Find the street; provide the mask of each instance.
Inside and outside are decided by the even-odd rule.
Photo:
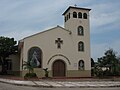
[[[3,83],[0,82],[0,90],[120,90],[120,87],[110,88],[46,88],[36,87],[22,86],[13,85],[9,84]]]

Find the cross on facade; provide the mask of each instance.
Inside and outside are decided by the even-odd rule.
[[[62,38],[57,38],[59,39],[55,40],[55,44],[57,44],[57,48],[60,49],[61,48],[61,44],[63,44],[63,40],[60,39]]]

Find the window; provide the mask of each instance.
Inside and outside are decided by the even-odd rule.
[[[8,70],[12,70],[12,60],[10,59],[6,59],[4,65],[5,63],[5,68]]]
[[[84,44],[81,40],[78,44],[78,51],[84,51]]]
[[[84,70],[84,61],[82,60],[81,59],[78,63],[78,70]]]
[[[82,26],[79,26],[78,29],[78,35],[84,35],[84,30]]]
[[[78,14],[78,18],[82,18],[82,13],[80,11]]]
[[[70,18],[70,12],[69,14],[69,20]]]
[[[40,48],[36,47],[34,47],[30,48],[30,50],[28,52],[28,61],[31,63],[29,64],[35,68],[41,68],[42,64],[41,66],[42,62],[41,64],[42,60],[42,52]]]
[[[67,21],[65,16],[65,23]]]
[[[77,18],[77,13],[75,12],[73,12],[73,18]]]
[[[67,19],[68,21],[69,17],[67,14]]]
[[[84,20],[85,19],[87,19],[87,14],[85,12],[83,15]]]

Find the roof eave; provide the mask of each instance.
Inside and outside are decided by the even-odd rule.
[[[69,6],[67,9],[62,15],[65,15],[70,8],[77,9],[88,10],[90,11],[91,9],[86,8],[82,8],[78,7]]]

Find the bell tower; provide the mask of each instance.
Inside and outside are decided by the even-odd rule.
[[[76,30],[80,27],[78,26],[82,26],[85,30],[89,31],[90,30],[89,25],[89,12],[91,9],[86,8],[82,8],[74,6],[75,7],[71,6],[63,13],[64,17],[64,25],[65,29],[69,30],[73,33],[75,33],[75,29]]]
[[[77,55],[76,61],[79,62],[80,67],[83,66],[85,67],[81,69],[85,70],[85,72],[89,74],[90,77],[91,73],[91,63],[90,48],[90,28],[89,17],[89,13],[91,9],[86,8],[82,8],[74,6],[75,7],[71,6],[69,7],[68,7],[66,11],[63,13],[64,19],[64,28],[70,31],[71,31],[71,37],[73,44],[74,49],[73,50],[75,51],[75,55]],[[82,65],[81,63],[82,61]]]

